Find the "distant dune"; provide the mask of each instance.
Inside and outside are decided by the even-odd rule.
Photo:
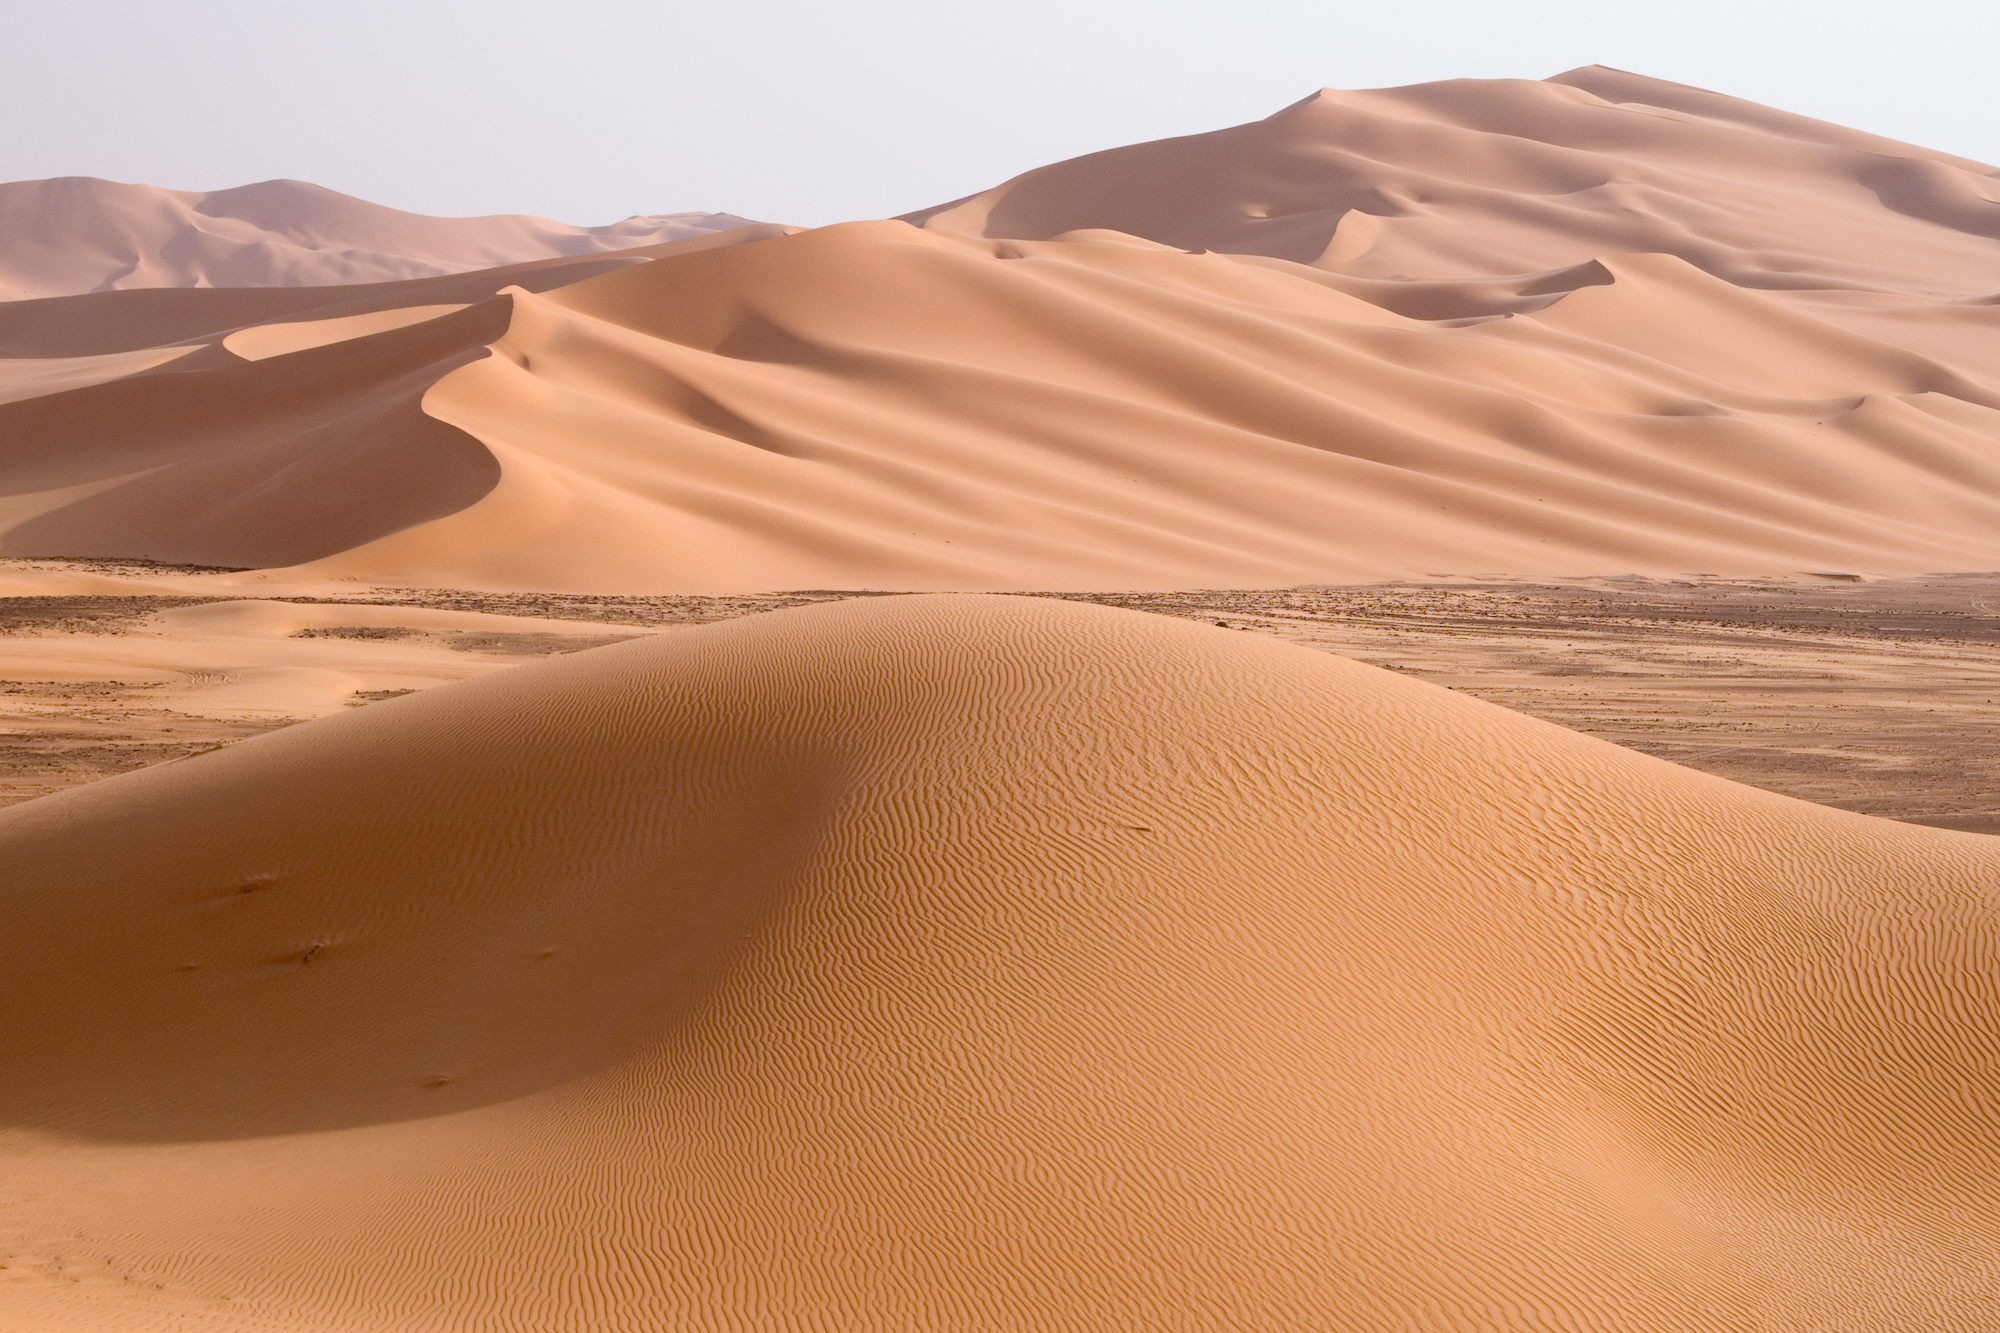
[[[1741,288],[1957,298],[1993,295],[1990,242],[2000,235],[2000,183],[1993,167],[1674,83],[1595,66],[1543,80],[1459,80],[1372,91],[1322,90],[1263,121],[1210,133],[1110,150],[1032,171],[975,197],[906,216],[927,228],[1010,239],[1045,239],[1084,229],[1114,230],[1179,247],[1285,259],[1362,280],[1344,286],[1426,319],[1531,309],[1605,276],[1558,270],[1621,252],[1668,254]]]
[[[1817,808],[1694,773],[1422,683],[1248,634],[1057,600],[937,596],[846,601],[679,632],[437,689],[0,811],[6,1220],[0,1323],[10,1330],[862,1329],[1527,1330],[1985,1329],[1994,1305],[2000,842]]]
[[[690,213],[630,218],[605,227],[577,227],[525,215],[442,219],[399,211],[300,181],[276,180],[208,193],[177,191],[81,176],[0,185],[0,301],[136,288],[303,286],[417,278],[552,257],[591,254],[670,241],[746,224],[733,215]]]
[[[1252,125],[1082,157],[908,218],[816,229],[740,228],[669,246],[366,288],[111,293],[1,305],[0,495],[0,554],[124,557],[434,586],[621,592],[721,592],[778,588],[961,589],[1248,587],[1437,576],[2000,569],[2000,184],[1987,167],[1678,85],[1593,67],[1545,81],[1460,81],[1362,93],[1323,92]]]

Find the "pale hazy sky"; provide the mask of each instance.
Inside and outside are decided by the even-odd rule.
[[[1543,77],[1595,62],[1706,87],[1990,162],[2000,157],[2000,84],[1992,70],[2000,13],[1990,0],[1819,0],[1682,0],[1668,5],[1548,0],[1080,0],[971,5],[942,0],[728,2],[340,0],[0,0],[0,181],[83,174],[198,191],[293,176],[408,210],[447,215],[524,211],[594,225],[632,214],[710,209],[805,225],[901,212],[973,192],[1033,166],[1117,144],[1212,129],[1261,117],[1321,86],[1367,88],[1455,77]]]

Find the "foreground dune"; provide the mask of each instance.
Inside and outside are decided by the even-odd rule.
[[[372,1330],[934,1329],[1985,1329],[1994,1303],[1995,918],[2000,842],[1846,814],[1731,785],[1379,670],[1219,629],[1056,600],[936,596],[848,601],[687,630],[432,690],[0,812],[8,923],[0,967],[7,1192],[0,1328]]]
[[[1256,124],[1058,163],[943,209],[792,235],[753,227],[663,248],[357,288],[123,292],[2,306],[0,402],[0,554],[131,558],[420,586],[642,593],[824,588],[923,589],[1264,587],[1469,574],[1911,572],[2000,568],[2000,314],[1993,278],[2000,209],[1990,168],[1678,85],[1592,68],[1547,81],[1466,81],[1313,97]]]

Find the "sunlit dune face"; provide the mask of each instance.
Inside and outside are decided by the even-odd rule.
[[[673,1308],[694,1328],[826,1310],[843,1323],[913,1326],[947,1303],[961,1327],[1292,1324],[1310,1310],[1338,1326],[1529,1305],[1589,1327],[1643,1329],[1916,1306],[1877,1286],[1858,1307],[1826,1278],[1888,1262],[1970,1302],[1994,1235],[1968,1218],[1992,1189],[1982,1088],[1991,1071],[1992,840],[1846,815],[1705,777],[1390,673],[1211,627],[1041,598],[869,598],[678,632],[426,692],[0,813],[0,847],[15,870],[8,991],[28,1022],[7,1026],[13,1179],[34,1182],[117,1161],[119,1184],[36,1206],[85,1232],[112,1227],[179,1293],[263,1275],[251,1307],[273,1327],[421,1327],[445,1315],[499,1328],[643,1322]]]

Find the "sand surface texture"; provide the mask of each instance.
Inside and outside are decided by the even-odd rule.
[[[134,355],[65,370],[0,371],[0,383],[49,389],[0,407],[0,554],[138,558],[425,586],[647,593],[813,588],[1063,590],[1250,587],[1444,576],[1990,570],[2000,562],[2000,306],[1994,293],[2000,192],[1991,168],[1677,85],[1592,67],[1548,81],[1463,81],[1312,97],[1253,125],[1111,151],[1045,168],[940,210],[789,235],[766,227],[603,271],[537,269],[513,285],[474,273],[373,288],[365,309],[306,309],[297,289],[253,289],[195,305],[207,292],[116,292],[0,307],[0,343],[25,360]]]
[[[810,1329],[1986,1329],[1995,1303],[1995,919],[2000,842],[1828,810],[1688,771],[1409,678],[1239,632],[1053,599],[915,596],[800,608],[647,638],[395,699],[0,812],[6,891],[1,1326],[11,1329],[501,1330]]]
[[[441,218],[403,212],[297,180],[274,180],[215,192],[189,192],[82,177],[0,183],[0,299],[42,298],[133,288],[302,286],[414,278],[560,256],[583,255],[661,243],[744,225],[748,220],[727,214],[697,212],[635,217],[603,227],[579,227],[528,216]]]

